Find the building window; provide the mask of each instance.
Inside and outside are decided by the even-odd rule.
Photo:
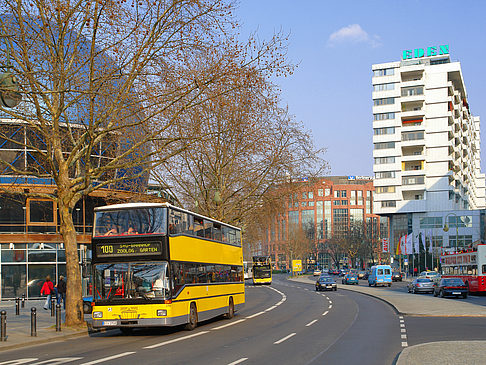
[[[401,96],[404,97],[418,95],[423,95],[423,87],[421,86],[419,87],[412,87],[402,88],[401,92]]]
[[[335,190],[334,193],[334,197],[339,198],[340,196],[340,191],[339,190]]]
[[[384,208],[396,207],[396,201],[382,201],[381,203],[381,207]]]
[[[347,204],[347,200],[341,200],[341,205],[346,206]]]
[[[309,207],[313,207],[314,205],[314,201],[309,201],[308,204]]]
[[[385,142],[381,143],[374,143],[374,148],[375,150],[386,149],[391,149],[395,148],[395,142]]]
[[[347,192],[348,191],[345,190],[341,191],[341,197],[347,197]]]
[[[356,191],[351,191],[350,201],[350,205],[356,205]]]
[[[359,190],[357,191],[358,195],[358,205],[363,205],[363,191]]]
[[[386,69],[381,69],[373,70],[373,77],[388,76],[394,75],[395,68],[384,68]]]
[[[406,177],[402,177],[402,185],[413,185],[424,184],[424,176],[404,176]]]
[[[383,91],[394,90],[395,88],[396,83],[386,83],[382,84],[377,84],[373,85],[373,91]]]
[[[308,199],[313,199],[314,197],[313,196],[313,192],[308,192]]]
[[[302,203],[301,201],[301,206],[304,207],[305,207],[307,206],[307,202],[303,201]]]
[[[325,196],[330,196],[331,192],[331,189],[330,188],[326,188],[325,191]]]
[[[387,171],[383,172],[376,172],[375,175],[375,179],[382,179],[391,178],[395,178],[395,171]]]
[[[387,127],[385,128],[374,128],[374,135],[385,135],[394,134],[395,132],[395,127]]]
[[[381,164],[386,164],[395,163],[395,157],[379,157],[374,159],[374,164],[378,165]]]
[[[402,133],[401,139],[404,141],[423,140],[424,138],[424,132],[422,131],[418,131],[420,132],[412,132]]]
[[[27,203],[27,214],[28,220],[27,224],[34,225],[55,225],[57,220],[57,214],[55,214],[55,206],[54,201],[50,200],[34,200],[29,199]]]
[[[394,119],[395,117],[395,113],[391,112],[389,113],[378,113],[374,114],[374,120],[376,121],[383,120]]]
[[[442,217],[424,217],[419,219],[420,227],[421,229],[426,228],[443,228],[442,219]]]
[[[337,206],[340,205],[340,200],[334,200],[333,203],[333,205]]]
[[[384,186],[380,187],[376,187],[375,189],[375,191],[377,194],[390,193],[395,193],[395,186]]]
[[[299,211],[289,211],[289,225],[294,225],[294,226],[298,224],[299,220]]]
[[[307,199],[307,192],[303,192],[302,195],[302,199]]]
[[[374,106],[386,105],[390,105],[395,103],[395,98],[391,97],[390,98],[386,98],[374,99]]]
[[[334,209],[333,212],[334,219],[333,220],[333,228],[334,232],[338,235],[343,233],[348,232],[348,209]]]
[[[323,196],[324,190],[322,189],[318,189],[318,196],[321,197]]]

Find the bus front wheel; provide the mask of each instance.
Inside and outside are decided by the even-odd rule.
[[[231,296],[229,299],[228,311],[225,316],[228,319],[230,319],[234,317],[234,304],[233,299]]]
[[[189,314],[189,322],[185,325],[186,330],[193,330],[196,328],[197,324],[197,311],[195,303],[191,303]]]

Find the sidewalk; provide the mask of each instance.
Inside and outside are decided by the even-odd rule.
[[[339,289],[358,292],[375,297],[390,304],[399,314],[421,316],[448,316],[459,317],[463,316],[486,317],[486,307],[457,300],[453,300],[424,295],[413,295],[406,292],[396,292],[390,291],[385,288],[345,285],[338,284]],[[457,365],[484,364],[486,357],[486,341],[442,341],[421,344],[405,348],[399,355],[396,365],[414,365],[418,364],[425,365],[446,364]],[[311,277],[298,277],[291,280],[308,284],[314,283],[316,279]]]
[[[56,318],[51,316],[51,310],[43,310],[44,300],[30,300],[25,302],[25,308],[20,308],[20,314],[16,316],[16,306],[15,301],[4,301],[0,302],[0,311],[5,310],[7,313],[6,327],[7,341],[0,342],[0,352],[7,350],[25,346],[29,346],[73,337],[88,335],[87,329],[79,330],[75,330],[64,328],[64,316],[65,312],[62,308],[61,332],[56,332]],[[31,337],[31,308],[36,307],[37,337]]]

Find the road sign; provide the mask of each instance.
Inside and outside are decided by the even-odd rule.
[[[382,248],[383,252],[389,252],[389,249],[388,238],[383,238],[382,241]]]
[[[292,260],[292,270],[294,273],[301,272],[302,270],[302,260]]]

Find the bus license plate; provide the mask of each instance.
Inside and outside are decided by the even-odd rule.
[[[104,321],[103,320],[102,325],[107,326],[113,326],[117,325],[117,321]]]
[[[452,292],[453,295],[459,295],[462,293],[458,292]]]

